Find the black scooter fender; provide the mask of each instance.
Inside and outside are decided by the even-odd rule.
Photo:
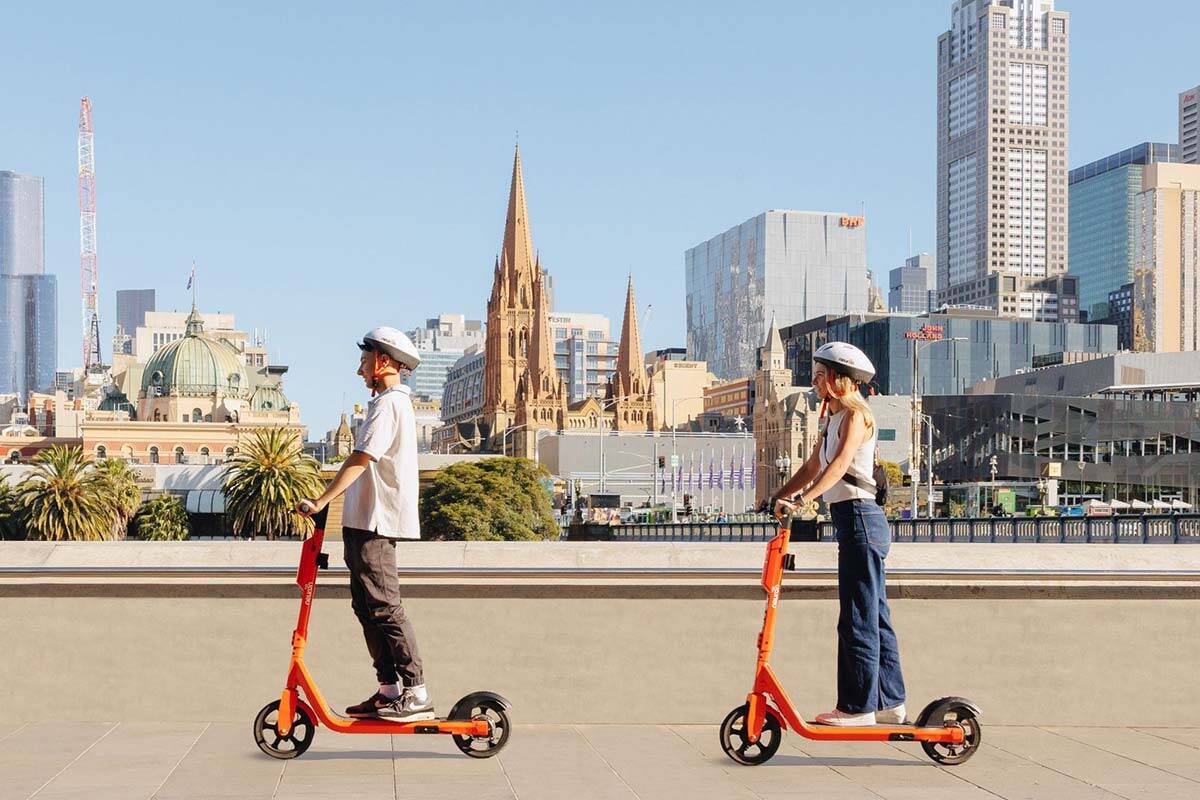
[[[452,720],[464,720],[469,718],[470,709],[482,700],[489,700],[499,705],[506,711],[512,708],[512,704],[499,694],[488,691],[480,691],[468,694],[455,703],[448,716]]]
[[[928,704],[918,717],[916,723],[916,727],[927,727],[930,719],[939,719],[938,726],[942,725],[941,720],[948,708],[955,706],[966,706],[977,718],[982,717],[980,709],[972,702],[964,698],[951,696],[938,699]]]

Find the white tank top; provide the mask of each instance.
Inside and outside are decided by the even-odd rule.
[[[847,417],[847,410],[843,409],[830,417],[827,421],[824,435],[819,439],[821,469],[825,470],[832,458],[836,456],[841,443],[842,428]],[[876,428],[872,427],[869,436],[864,440],[855,453],[847,472],[869,485],[873,484],[874,456],[876,445]],[[822,494],[822,498],[827,504],[855,499],[874,500],[874,492],[851,484],[841,479],[832,487]]]

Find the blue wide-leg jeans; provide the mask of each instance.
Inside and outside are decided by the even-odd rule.
[[[830,510],[838,541],[838,559],[840,611],[838,625],[838,710],[858,714],[896,707],[905,701],[905,689],[900,665],[897,639],[892,625],[886,595],[884,562],[890,547],[890,532],[884,511],[872,500],[850,500],[830,504]]]

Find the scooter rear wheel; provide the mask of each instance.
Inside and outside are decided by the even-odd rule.
[[[474,736],[452,735],[454,742],[461,752],[473,758],[489,758],[497,754],[505,745],[509,737],[511,724],[503,704],[489,698],[480,698],[465,708],[459,710],[462,719],[481,720],[488,722],[490,732],[488,736],[478,737]]]
[[[253,731],[255,742],[264,753],[276,759],[292,759],[304,753],[310,745],[315,734],[316,725],[304,707],[298,704],[295,709],[291,730],[285,737],[280,735],[277,726],[280,701],[277,699],[263,707],[255,718]]]
[[[976,714],[968,704],[951,701],[935,709],[929,714],[923,713],[919,725],[926,726],[957,725],[963,729],[964,741],[957,745],[949,743],[922,741],[921,745],[925,753],[938,764],[950,766],[962,764],[966,761],[978,750],[982,740],[981,724]]]
[[[749,766],[764,764],[777,752],[782,740],[782,730],[778,719],[768,710],[765,717],[762,730],[757,742],[750,741],[748,734],[747,717],[749,708],[748,704],[743,704],[730,712],[721,724],[720,733],[721,746],[727,756],[737,763]]]

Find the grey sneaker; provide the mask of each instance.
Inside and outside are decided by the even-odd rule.
[[[434,707],[431,701],[419,702],[410,690],[405,689],[398,698],[390,703],[379,708],[376,716],[385,719],[404,722],[431,720],[435,718]]]

